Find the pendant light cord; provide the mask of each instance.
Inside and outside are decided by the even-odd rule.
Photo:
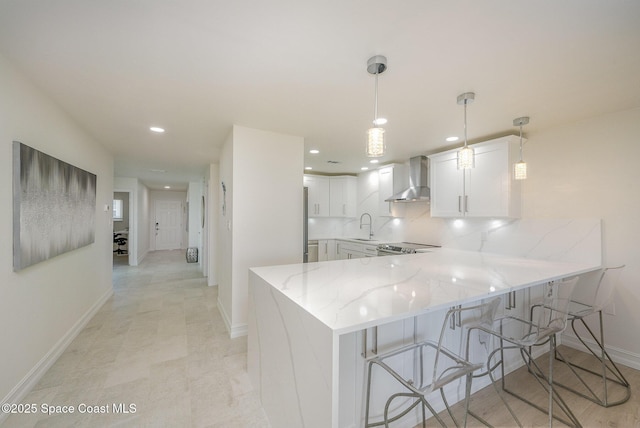
[[[375,82],[375,90],[374,111],[374,127],[378,126],[377,122],[378,116],[377,112],[378,106],[378,83],[379,67],[380,66],[376,65]]]
[[[520,152],[520,162],[523,162],[523,155],[522,157],[523,150],[522,133],[522,123],[520,123],[520,140],[519,144]]]
[[[464,101],[464,146],[466,149],[467,145],[467,105],[468,101],[466,98]]]

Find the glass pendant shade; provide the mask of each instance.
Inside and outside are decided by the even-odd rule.
[[[520,161],[514,164],[514,178],[517,180],[525,180],[527,177],[527,166],[526,162],[522,161]]]
[[[384,141],[384,134],[385,130],[379,127],[369,128],[368,133],[368,139],[366,149],[366,155],[369,157],[380,157],[384,155],[385,146]]]
[[[475,164],[474,163],[475,157],[473,148],[466,146],[462,148],[457,152],[457,169],[469,169],[474,168]]]

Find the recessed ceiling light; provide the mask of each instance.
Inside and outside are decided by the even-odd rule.
[[[364,171],[368,170],[370,168],[366,167],[361,167],[361,170]]]
[[[388,122],[386,118],[378,118],[373,121],[373,123],[376,125],[383,125],[387,123]]]
[[[372,164],[376,164],[379,163],[379,160],[377,159],[372,159],[374,160],[370,160],[371,165]]]
[[[459,140],[459,137],[455,136],[449,136],[451,137],[447,137],[446,140],[448,142],[454,142]]]
[[[320,151],[316,149],[312,149],[308,152],[311,154],[318,154],[319,152]]]
[[[308,166],[303,169],[307,170],[312,170],[312,167]]]
[[[169,186],[164,186],[164,189],[171,189],[171,187]]]
[[[153,126],[149,128],[152,132],[160,133],[164,133],[165,131],[165,129],[160,127]]]

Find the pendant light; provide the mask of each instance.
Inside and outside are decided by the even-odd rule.
[[[474,168],[475,162],[474,149],[467,146],[467,104],[472,103],[475,98],[475,94],[472,92],[468,92],[462,94],[457,97],[457,104],[464,104],[464,145],[457,153],[457,169],[469,169]]]
[[[520,142],[519,146],[520,150],[520,161],[514,164],[514,178],[517,180],[523,180],[527,178],[527,164],[523,160],[523,151],[522,130],[522,126],[529,123],[529,117],[520,117],[513,120],[513,126],[519,126],[520,130]]]
[[[367,132],[368,136],[366,148],[366,155],[369,157],[380,157],[384,155],[385,149],[384,135],[385,129],[379,126],[387,121],[378,117],[378,75],[384,72],[387,68],[387,61],[386,57],[378,55],[370,58],[367,63],[367,71],[371,74],[375,74],[375,88],[374,111],[374,116],[373,125]]]

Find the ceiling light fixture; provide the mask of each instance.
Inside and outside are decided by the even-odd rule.
[[[375,90],[373,127],[368,129],[368,136],[366,148],[366,155],[369,157],[380,157],[384,155],[385,148],[384,135],[385,129],[379,126],[382,124],[378,116],[378,76],[387,69],[387,61],[386,57],[378,55],[370,58],[367,63],[367,71],[371,74],[375,74]],[[386,118],[383,122],[386,123]]]
[[[164,133],[165,131],[165,129],[160,127],[153,126],[149,128],[150,130],[150,131],[158,133]]]
[[[164,186],[164,189],[171,189],[171,187],[169,186]]]
[[[303,169],[307,170],[312,170],[313,168],[309,166],[308,166]]]
[[[520,130],[520,146],[519,144],[520,152],[520,160],[514,164],[514,178],[517,180],[523,180],[527,178],[527,164],[523,160],[523,152],[522,129],[523,125],[529,124],[529,117],[520,117],[513,120],[513,126],[519,126]]]
[[[467,145],[467,104],[472,103],[475,98],[475,94],[471,92],[461,94],[457,98],[457,104],[464,104],[464,145],[457,153],[457,169],[470,169],[475,167],[475,161],[474,150]]]
[[[459,137],[455,136],[449,136],[451,137],[447,137],[446,140],[448,142],[454,142],[459,140]]]
[[[360,169],[363,171],[365,171],[369,169],[368,167],[361,167]]]
[[[371,164],[375,164],[379,163],[379,160],[377,159],[373,159],[369,161]]]
[[[315,149],[312,149],[308,151],[310,152],[308,153],[313,154],[319,154],[319,150]]]

